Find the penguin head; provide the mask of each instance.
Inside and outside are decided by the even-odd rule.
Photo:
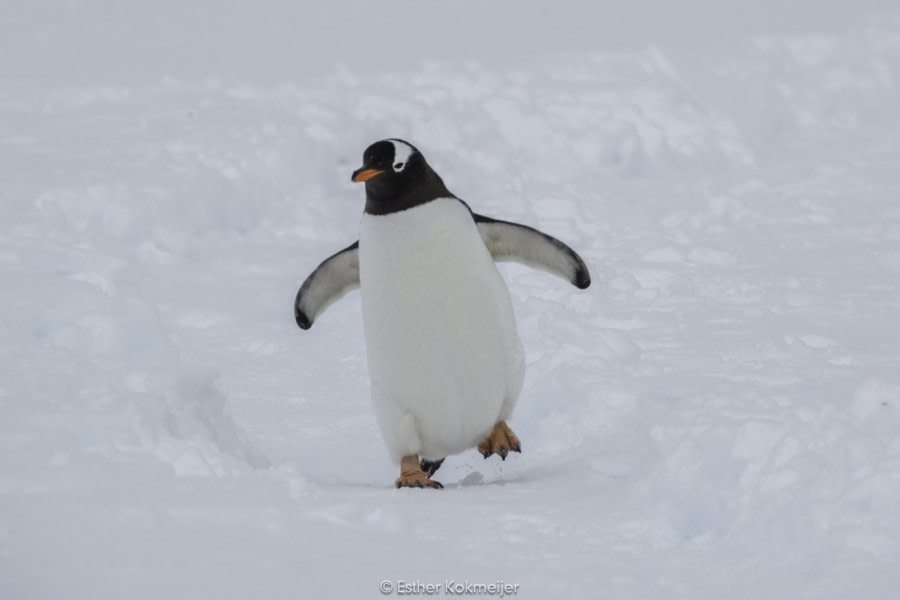
[[[420,151],[407,142],[399,139],[386,139],[374,143],[367,148],[363,155],[363,166],[352,173],[352,182],[365,182],[367,199],[366,212],[373,214],[384,214],[404,210],[440,197],[452,197],[440,178],[428,164]]]
[[[366,182],[367,186],[384,187],[396,187],[414,179],[417,173],[421,175],[422,167],[425,163],[424,158],[418,150],[410,144],[402,140],[396,139],[388,139],[376,142],[368,147],[363,154],[363,166],[352,174],[352,182]]]

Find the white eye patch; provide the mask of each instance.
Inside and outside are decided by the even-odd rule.
[[[395,140],[389,140],[394,146],[394,151],[393,170],[398,173],[404,169],[408,162],[409,158],[415,150],[411,146],[399,140]]]

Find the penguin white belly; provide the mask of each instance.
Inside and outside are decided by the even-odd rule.
[[[373,402],[380,429],[394,461],[415,453],[432,460],[460,452],[477,444],[489,434],[497,421],[508,418],[521,389],[524,375],[524,359],[508,290],[465,204],[448,197],[384,216],[364,215],[360,228],[359,263],[364,327]]]

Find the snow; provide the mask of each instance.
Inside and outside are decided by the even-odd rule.
[[[890,2],[662,3],[519,2],[454,5],[353,0],[305,6],[284,2],[119,3],[86,1],[17,3],[0,11],[0,546],[0,598],[217,598],[380,597],[381,581],[515,583],[522,598],[892,598],[900,581],[900,276],[900,12]],[[358,293],[334,305],[305,333],[294,325],[291,304],[299,284],[320,261],[355,240],[364,197],[349,179],[367,145],[385,137],[405,138],[422,150],[449,187],[480,213],[541,228],[577,249],[591,268],[594,284],[584,292],[543,273],[504,263],[526,353],[526,384],[511,425],[523,442],[523,455],[485,461],[474,450],[448,459],[438,473],[445,490],[399,490],[370,407]]]

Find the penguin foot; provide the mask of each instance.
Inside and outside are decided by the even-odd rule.
[[[437,460],[431,461],[433,460],[421,459],[420,462],[420,467],[426,474],[429,478],[439,469],[445,459],[443,458]]]
[[[489,437],[480,443],[477,448],[480,453],[486,458],[490,457],[493,454],[498,454],[504,462],[509,452],[521,452],[521,446],[520,441],[504,421],[498,421]]]
[[[409,455],[402,458],[401,463],[401,473],[394,483],[397,488],[407,487],[440,489],[444,487],[440,482],[430,479],[430,475],[434,472],[426,473],[421,466],[417,455]],[[439,466],[441,461],[437,461]],[[438,468],[434,466],[434,471]]]

